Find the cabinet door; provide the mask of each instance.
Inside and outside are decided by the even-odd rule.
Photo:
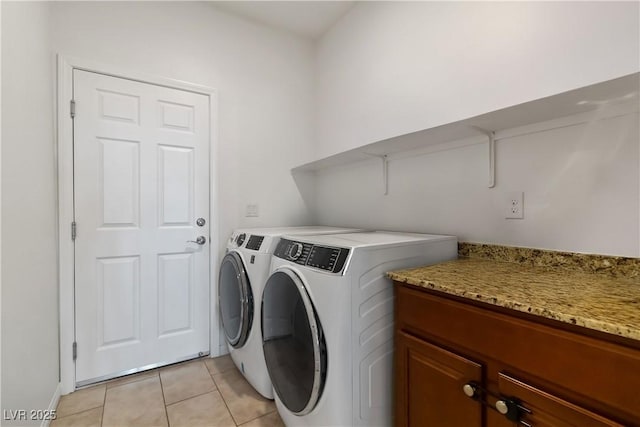
[[[622,425],[564,400],[558,397],[516,379],[501,372],[498,380],[500,395],[517,398],[523,406],[530,410],[531,414],[524,415],[521,419],[536,427],[596,427],[613,426],[622,427]]]
[[[395,425],[400,426],[439,427],[481,427],[482,423],[483,407],[479,402],[466,396],[463,391],[463,386],[470,381],[482,384],[482,366],[465,358],[401,332],[396,334],[396,402]]]

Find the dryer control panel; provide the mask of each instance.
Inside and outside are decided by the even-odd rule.
[[[329,247],[300,242],[290,241],[292,240],[281,239],[276,248],[274,256],[294,262],[297,264],[314,268],[333,273],[340,273],[344,267],[347,258],[349,253],[349,249],[334,247]]]

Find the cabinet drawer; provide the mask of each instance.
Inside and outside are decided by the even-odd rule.
[[[586,402],[595,408],[613,409],[612,413],[623,415],[625,419],[640,419],[640,393],[636,393],[640,385],[640,351],[616,344],[500,313],[487,309],[459,302],[408,286],[397,284],[396,307],[397,328],[441,342],[472,354],[486,355],[507,368],[511,367],[532,377],[536,377],[577,398],[579,402]]]
[[[498,381],[500,394],[509,397],[516,397],[522,405],[532,412],[523,416],[523,420],[536,427],[623,427],[623,425],[607,419],[585,409],[570,403],[560,398],[514,378],[501,372]]]

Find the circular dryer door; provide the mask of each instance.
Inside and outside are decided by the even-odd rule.
[[[221,320],[227,341],[235,348],[243,346],[246,341],[251,327],[253,315],[253,298],[249,280],[247,275],[241,257],[235,252],[229,252],[223,259],[221,264],[219,277],[218,292]]]
[[[262,307],[262,325],[263,347],[267,368],[275,391],[282,402],[293,414],[302,415],[309,413],[315,406],[322,393],[326,376],[327,362],[326,343],[318,317],[303,283],[293,270],[281,269],[273,273],[266,282],[263,292]]]

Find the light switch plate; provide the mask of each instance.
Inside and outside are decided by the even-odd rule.
[[[246,212],[245,216],[248,217],[259,217],[259,205],[257,204],[247,204],[246,207]]]

